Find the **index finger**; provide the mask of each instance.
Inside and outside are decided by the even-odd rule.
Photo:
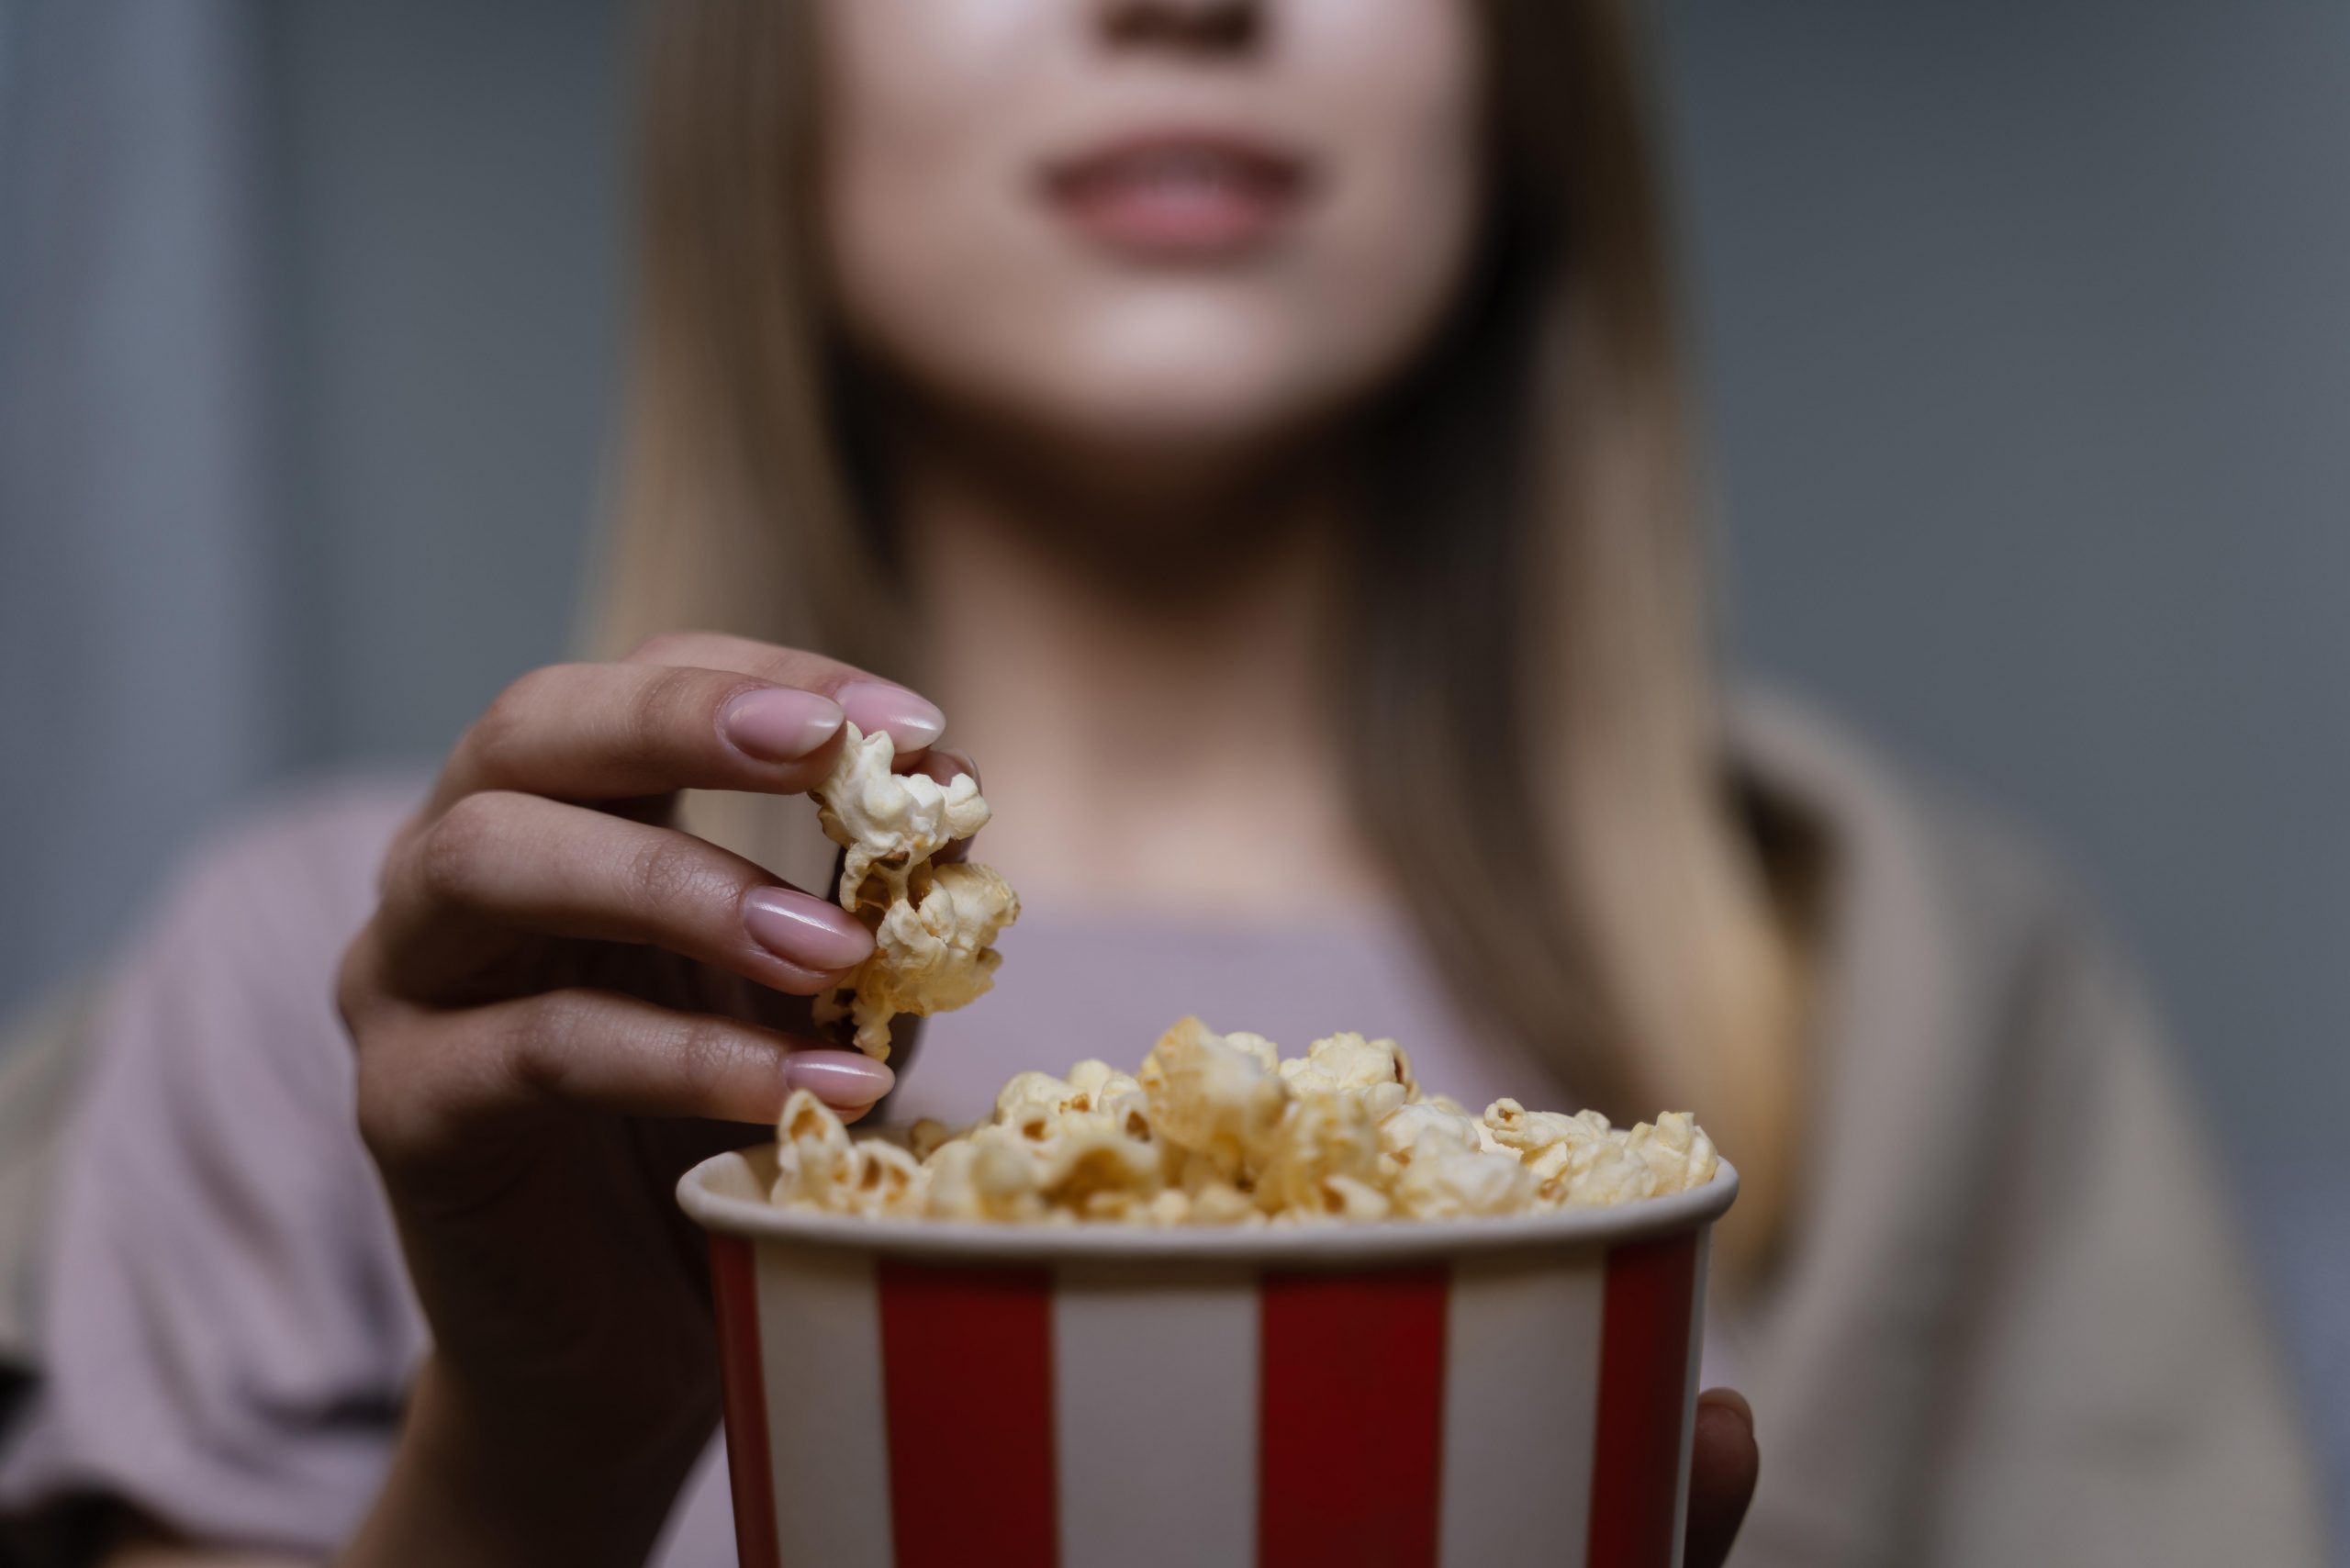
[[[504,790],[581,802],[633,800],[694,788],[795,795],[813,789],[828,776],[837,757],[844,716],[862,732],[883,731],[919,758],[945,728],[937,709],[917,695],[849,666],[789,650],[767,649],[756,670],[635,660],[612,664],[545,666],[517,679],[490,705],[453,750],[425,815],[430,818],[469,793]]]
[[[647,640],[621,662],[629,664],[666,666],[735,672],[771,685],[814,691],[833,699],[863,734],[889,731],[900,760],[914,757],[942,738],[946,725],[941,710],[910,689],[847,664],[808,652],[725,633],[690,631],[663,633]]]

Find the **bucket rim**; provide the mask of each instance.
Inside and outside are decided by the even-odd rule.
[[[701,1227],[714,1234],[760,1241],[845,1249],[885,1257],[1035,1266],[1087,1261],[1152,1262],[1194,1261],[1277,1268],[1419,1262],[1520,1251],[1598,1249],[1673,1236],[1707,1227],[1730,1207],[1739,1191],[1739,1173],[1726,1159],[1707,1184],[1671,1195],[1529,1215],[1445,1220],[1388,1220],[1242,1229],[1226,1226],[1144,1226],[1112,1224],[1045,1225],[867,1217],[776,1208],[764,1196],[774,1177],[774,1145],[718,1154],[691,1168],[677,1184],[678,1204]]]

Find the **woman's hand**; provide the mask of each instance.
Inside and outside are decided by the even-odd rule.
[[[1760,1467],[1751,1407],[1742,1396],[1728,1389],[1712,1389],[1700,1394],[1696,1413],[1684,1560],[1687,1568],[1722,1568],[1741,1524],[1756,1484]]]
[[[718,1381],[702,1249],[671,1196],[686,1166],[774,1119],[789,1090],[805,1086],[853,1117],[890,1089],[888,1068],[813,1039],[807,1002],[871,951],[869,934],[829,900],[786,886],[755,864],[669,825],[680,789],[800,794],[823,779],[839,752],[843,719],[892,733],[906,766],[968,770],[960,757],[925,756],[944,728],[938,710],[912,693],[817,656],[733,638],[684,633],[656,640],[622,663],[549,666],[515,682],[458,743],[430,801],[389,850],[377,912],[345,954],[338,1001],[357,1048],[358,1127],[382,1177],[434,1348],[417,1391],[392,1481],[354,1551],[355,1561],[640,1562],[715,1418]]]

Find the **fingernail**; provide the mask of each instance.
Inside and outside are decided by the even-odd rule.
[[[894,1085],[894,1072],[885,1064],[851,1052],[811,1050],[793,1053],[786,1061],[786,1080],[790,1089],[807,1089],[830,1105],[864,1107],[871,1104],[885,1096]]]
[[[819,694],[792,688],[768,688],[746,692],[732,700],[722,712],[722,731],[733,745],[758,761],[787,762],[802,759],[821,748],[840,730],[845,713],[841,705]]]
[[[863,734],[887,729],[900,753],[923,749],[937,741],[946,732],[945,714],[934,704],[904,688],[885,682],[863,681],[845,686],[835,694],[839,706]]]
[[[845,969],[862,962],[873,951],[872,936],[859,922],[833,903],[793,890],[761,887],[744,898],[743,918],[750,935],[764,948],[792,964],[821,974]]]

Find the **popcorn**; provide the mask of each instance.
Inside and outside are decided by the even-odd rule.
[[[1171,1025],[1132,1076],[1094,1058],[1075,1063],[1065,1076],[1023,1071],[1003,1086],[988,1120],[958,1131],[925,1119],[898,1136],[877,1132],[853,1139],[829,1110],[802,1090],[785,1103],[771,1200],[779,1206],[877,1217],[923,1217],[1002,1223],[1254,1226],[1493,1217],[1628,1202],[1705,1185],[1720,1163],[1709,1137],[1682,1112],[1618,1131],[1597,1113],[1530,1113],[1514,1099],[1495,1100],[1480,1118],[1443,1095],[1425,1095],[1397,1044],[1344,1033],[1314,1042],[1304,1057],[1286,1059],[1261,1036],[1216,1033],[1194,1016]]]
[[[1364,1090],[1387,1085],[1400,1085],[1408,1096],[1416,1088],[1407,1057],[1393,1040],[1366,1041],[1360,1034],[1343,1033],[1312,1042],[1304,1058],[1280,1061],[1275,1049],[1268,1065],[1276,1069],[1284,1081],[1301,1094],[1328,1094],[1349,1090]]]
[[[815,794],[823,830],[845,852],[836,901],[874,930],[876,951],[847,978],[845,1003],[837,995],[817,999],[819,1023],[852,1020],[856,1047],[880,1060],[890,1054],[890,1020],[898,1014],[923,1015],[961,1007],[990,989],[1000,957],[991,945],[1002,928],[1017,921],[1019,901],[1006,881],[990,868],[970,864],[932,865],[932,857],[984,826],[990,813],[974,778],[960,774],[944,787],[927,775],[893,773],[894,742],[885,731],[867,735],[848,722],[840,760]]]
[[[1220,1036],[1194,1016],[1171,1025],[1133,1075],[1091,1058],[1062,1076],[1023,1071],[1002,1088],[989,1121],[957,1131],[934,1120],[853,1139],[831,1111],[804,1090],[789,1097],[779,1120],[774,1204],[844,1214],[1009,1222],[1228,1226],[1488,1216],[1625,1202],[1704,1185],[1719,1166],[1711,1140],[1682,1112],[1619,1132],[1597,1113],[1529,1113],[1515,1099],[1496,1100],[1480,1119],[1443,1095],[1425,1095],[1397,1042],[1343,1032],[1313,1041],[1304,1057],[1284,1059],[1273,1041],[1244,1031]],[[892,1017],[958,1009],[990,990],[1000,958],[991,944],[1020,913],[1013,890],[990,868],[934,858],[985,824],[990,812],[973,778],[896,774],[893,739],[847,724],[838,764],[814,793],[824,833],[845,851],[836,901],[872,929],[876,947],[836,994],[816,999],[819,1023],[852,1022],[857,1048],[886,1060]]]
[[[994,1106],[997,1123],[1016,1126],[1032,1137],[1042,1137],[1053,1121],[1075,1113],[1091,1110],[1091,1096],[1073,1083],[1040,1071],[1024,1071],[1015,1075],[999,1093]]]
[[[1517,1213],[1531,1207],[1538,1183],[1532,1174],[1506,1153],[1471,1152],[1433,1152],[1429,1158],[1415,1159],[1395,1183],[1395,1202],[1404,1214],[1415,1218],[1450,1218]]]
[[[1481,1150],[1480,1125],[1460,1111],[1426,1101],[1401,1105],[1380,1123],[1379,1133],[1383,1151],[1401,1167],[1420,1159]]]
[[[925,774],[894,774],[894,740],[885,730],[866,735],[852,722],[845,725],[845,746],[831,776],[814,791],[824,833],[847,851],[837,895],[842,907],[854,910],[870,875],[878,869],[894,894],[902,897],[907,875],[955,841],[971,836],[990,819],[990,811],[972,777],[961,774],[944,787]]]
[[[1214,1034],[1196,1017],[1186,1017],[1169,1029],[1144,1062],[1136,1077],[1147,1096],[1152,1126],[1172,1143],[1204,1158],[1220,1176],[1229,1179],[1242,1171],[1280,1121],[1292,1096],[1282,1078],[1268,1071],[1258,1055]]]
[[[788,1098],[778,1123],[778,1175],[771,1193],[771,1201],[781,1206],[799,1204],[827,1208],[849,1206],[845,1195],[855,1189],[860,1170],[860,1146],[852,1142],[833,1112],[807,1090],[798,1090]]]
[[[1378,1189],[1380,1144],[1375,1114],[1362,1094],[1329,1093],[1303,1096],[1292,1103],[1262,1145],[1253,1194],[1259,1207],[1270,1214],[1314,1213],[1377,1218],[1386,1213],[1389,1204]]]

